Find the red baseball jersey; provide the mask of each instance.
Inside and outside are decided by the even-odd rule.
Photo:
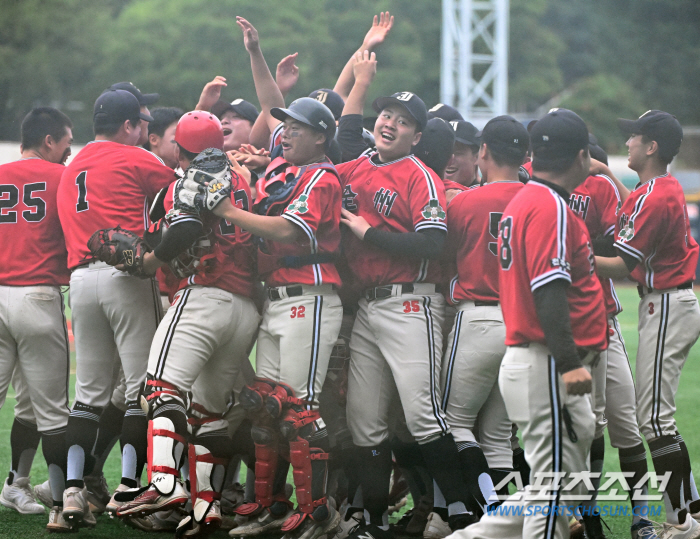
[[[73,268],[90,257],[86,242],[96,230],[119,226],[142,236],[149,225],[148,211],[149,203],[161,189],[168,186],[174,179],[174,172],[155,155],[139,147],[125,145],[109,141],[93,141],[84,147],[64,170],[58,190],[57,198],[59,215],[65,236],[68,253],[68,267]]]
[[[59,220],[56,199],[56,194],[65,166],[38,158],[31,158],[0,165],[0,251],[2,255],[0,266],[0,284],[8,286],[68,285],[70,274],[67,267],[67,255],[65,241]]]
[[[519,192],[506,207],[501,221],[498,247],[500,266],[500,296],[506,330],[506,346],[534,342],[547,344],[536,311],[533,292],[551,281],[562,279],[570,283],[567,294],[573,337],[577,346],[603,351],[607,346],[607,321],[601,285],[595,274],[595,261],[585,223],[570,210],[565,198],[552,187],[532,178]]]
[[[618,189],[612,179],[604,175],[594,175],[587,178],[571,195],[569,201],[569,206],[578,216],[584,220],[591,238],[597,238],[614,234],[615,223],[622,204]],[[615,315],[623,310],[615,291],[612,279],[599,277],[604,295],[607,315]]]
[[[405,233],[431,229],[447,230],[445,191],[442,180],[416,157],[411,155],[392,162],[379,164],[367,155],[337,166],[343,186],[343,205],[349,211],[366,219],[370,226],[391,232]],[[388,284],[419,282],[439,283],[441,278],[439,263],[413,257],[392,255],[366,241],[359,240],[353,233],[344,234],[344,251],[349,266],[359,285],[365,288]]]
[[[200,221],[212,244],[211,252],[207,254],[207,262],[200,265],[197,273],[179,281],[176,291],[191,285],[215,287],[246,297],[252,297],[253,293],[254,263],[255,249],[250,233],[210,213],[204,214],[201,218],[190,214],[172,212],[174,205],[174,182],[168,189],[164,202],[167,223],[172,226],[179,222],[194,220]],[[245,211],[249,211],[252,205],[250,188],[246,180],[234,174],[232,181],[230,197],[232,204]]]
[[[650,288],[669,289],[694,280],[699,248],[691,233],[683,190],[676,178],[668,174],[654,178],[637,187],[625,201],[619,212],[615,229],[616,240],[615,245],[618,249],[636,259],[638,264],[631,274],[631,278],[640,284]]]
[[[272,205],[267,215],[280,216],[299,227],[304,233],[304,238],[291,244],[265,240],[265,254],[276,260],[289,256],[296,257],[314,254],[327,254],[338,253],[340,246],[340,228],[341,188],[338,178],[332,171],[315,167],[291,167],[287,168],[271,179],[283,174],[286,182],[301,174],[285,204]],[[316,264],[304,265],[297,268],[275,266],[266,278],[266,285],[271,286],[281,286],[289,284],[321,285],[326,284],[341,286],[341,280],[333,261]],[[258,257],[260,271],[263,254]]]
[[[449,190],[453,190],[466,191],[470,189],[470,187],[465,186],[456,182],[449,180],[443,180],[444,187],[446,191]]]
[[[520,181],[509,182],[503,181],[484,184],[481,188],[466,191],[457,195],[448,207],[447,216],[449,227],[447,244],[444,252],[450,257],[451,265],[456,264],[457,274],[450,282],[449,301],[456,304],[463,300],[474,301],[499,301],[499,265],[497,244],[500,220],[507,205],[524,186]]]

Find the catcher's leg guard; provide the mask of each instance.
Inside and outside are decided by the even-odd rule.
[[[272,393],[275,387],[275,382],[265,379],[255,378],[253,383],[243,388],[240,393],[239,397],[239,401],[244,410],[250,413],[259,412],[263,410],[267,396]]]
[[[311,424],[316,422],[317,427],[325,429],[325,425],[322,420],[318,410],[306,410],[300,405],[296,404],[292,404],[286,411],[282,419],[278,424],[280,432],[285,439],[291,442],[297,439],[297,437],[307,438],[315,430]]]
[[[304,402],[300,399],[295,398],[295,392],[289,385],[277,382],[274,389],[266,398],[265,403],[265,408],[267,412],[272,418],[276,419],[282,416],[285,409],[291,404],[304,404]]]
[[[149,481],[162,495],[168,495],[172,493],[180,474],[179,470],[182,464],[186,442],[184,437],[176,433],[174,422],[168,417],[158,416],[149,423],[148,442],[148,473]]]
[[[205,526],[213,531],[221,525],[221,515],[218,507],[226,471],[226,466],[229,459],[214,457],[209,449],[201,445],[191,444],[189,450],[191,496],[193,507],[193,517],[200,526]],[[214,511],[210,511],[213,505],[217,506]]]

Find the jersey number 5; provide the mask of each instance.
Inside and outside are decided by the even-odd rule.
[[[501,219],[503,214],[498,212],[490,212],[489,217],[489,232],[492,237],[496,240],[498,239],[499,227],[499,223]],[[494,256],[498,256],[498,252],[497,241],[488,243],[488,249]]]
[[[40,222],[46,215],[46,205],[44,200],[38,197],[32,196],[35,191],[46,191],[46,182],[25,184],[23,188],[23,202],[28,209],[22,212],[22,216],[26,222]],[[19,202],[19,188],[11,183],[6,185],[0,185],[0,224],[9,223],[17,223],[17,211],[7,211],[5,214],[4,210],[14,208]]]
[[[501,245],[499,251],[499,260],[503,270],[509,270],[512,264],[512,249],[510,244],[512,236],[512,217],[508,216],[500,221],[500,233]]]

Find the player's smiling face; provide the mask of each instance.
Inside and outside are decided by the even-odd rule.
[[[224,135],[224,151],[238,150],[242,144],[248,143],[252,125],[250,121],[240,116],[231,109],[222,115],[221,122]]]
[[[283,155],[286,160],[293,165],[300,166],[316,162],[325,156],[324,144],[325,136],[309,126],[291,118],[287,118],[284,123],[284,127],[281,137],[281,143],[283,150]]]
[[[626,142],[628,149],[628,167],[633,170],[637,171],[642,169],[647,158],[647,152],[649,144],[643,142],[643,135],[632,134]]]
[[[467,186],[471,185],[476,178],[476,172],[477,160],[479,153],[476,147],[467,145],[460,142],[455,142],[453,154],[445,170],[445,179]]]
[[[376,149],[382,162],[389,162],[406,156],[410,154],[414,145],[420,140],[421,133],[416,131],[416,122],[403,106],[392,104],[382,110],[375,124],[374,133]]]
[[[65,164],[66,160],[71,154],[71,145],[73,141],[72,131],[70,128],[66,127],[65,133],[63,137],[57,141],[53,141],[46,158],[49,162],[56,163]]]

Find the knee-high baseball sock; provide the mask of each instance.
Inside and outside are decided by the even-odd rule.
[[[368,514],[370,523],[379,526],[385,526],[383,517],[388,508],[389,486],[392,467],[392,458],[390,444],[388,440],[375,447],[357,447],[357,453],[359,466],[358,473],[362,490],[363,502],[365,510]]]
[[[40,440],[40,435],[35,424],[21,419],[15,418],[12,425],[10,437],[11,453],[11,469],[8,476],[7,484],[12,484],[16,478],[28,477],[30,473],[33,462]]]
[[[639,515],[647,515],[648,511],[644,509],[648,504],[646,497],[648,493],[648,480],[646,479],[648,471],[646,450],[644,444],[641,443],[631,448],[619,448],[619,456],[620,468],[622,472],[630,472],[635,475],[628,479],[630,502],[633,507],[641,507],[633,513],[633,524],[637,523],[643,517]]]
[[[513,468],[520,473],[520,475],[523,487],[529,485],[530,481],[530,472],[531,470],[525,458],[524,450],[520,447],[513,450]]]
[[[684,495],[685,505],[689,513],[694,514],[700,512],[700,499],[691,468],[690,457],[687,447],[681,435],[680,434],[676,434],[675,438],[680,447],[685,467],[683,483],[684,483]]]
[[[147,441],[148,422],[146,414],[137,401],[131,401],[127,403],[127,410],[124,417],[120,442],[122,453],[122,474],[121,483],[132,488],[137,486],[147,459],[148,439]]]
[[[580,506],[588,509],[583,511],[583,515],[590,514],[592,509],[596,506],[598,490],[599,489],[604,462],[605,444],[605,440],[604,436],[600,436],[592,441],[590,451],[590,461],[591,483],[594,489],[587,494],[592,498],[581,503]]]
[[[449,433],[420,446],[427,468],[442,492],[447,504],[449,517],[460,515],[475,516],[480,509],[476,501],[472,496],[461,474],[455,474],[455,470],[461,470],[460,457],[453,436]],[[465,523],[458,525],[464,528]]]
[[[65,490],[66,476],[66,428],[63,427],[55,430],[42,433],[41,437],[42,443],[42,451],[48,467],[49,483],[54,506],[63,506],[63,491]]]
[[[462,474],[471,494],[479,505],[482,513],[486,512],[487,506],[498,502],[497,496],[486,458],[477,442],[460,442],[458,445]]]
[[[84,484],[83,477],[91,472],[94,465],[94,456],[91,452],[97,438],[99,427],[99,419],[103,410],[99,407],[92,406],[76,401],[71,412],[68,423],[66,433],[67,459],[67,473],[66,488],[74,487],[83,488]]]
[[[112,449],[119,439],[121,434],[125,412],[115,406],[110,402],[100,417],[100,423],[98,436],[95,448],[95,453],[96,457],[92,472],[93,476],[102,474],[104,465]]]
[[[414,503],[427,493],[427,490],[420,473],[419,468],[425,468],[425,463],[418,443],[405,443],[394,437],[391,443],[392,451],[397,464],[406,478]]]
[[[684,522],[687,514],[683,498],[683,482],[686,466],[680,446],[672,435],[664,435],[648,442],[656,473],[659,477],[670,471],[671,477],[663,495],[666,508],[666,518],[669,523],[676,524]]]
[[[359,468],[360,466],[358,453],[359,448],[353,444],[351,440],[346,442],[341,446],[340,455],[341,465],[348,482],[347,492],[348,490],[348,502],[354,507],[359,508],[364,506],[358,503],[360,502],[355,500],[357,494],[360,486]]]
[[[514,469],[508,469],[490,468],[490,474],[492,478],[494,486],[499,497],[499,503],[502,503],[509,494],[509,482],[504,483],[500,488],[497,488],[509,475],[513,473]]]

